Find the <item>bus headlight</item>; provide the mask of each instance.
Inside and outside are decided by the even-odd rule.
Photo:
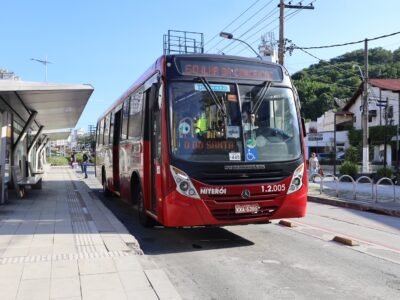
[[[290,194],[297,191],[301,188],[303,183],[302,182],[304,171],[304,163],[302,163],[294,172],[287,194]]]
[[[176,185],[176,189],[180,194],[193,198],[200,199],[200,197],[197,192],[188,175],[184,172],[176,167],[170,166],[171,173],[173,178],[174,178]]]

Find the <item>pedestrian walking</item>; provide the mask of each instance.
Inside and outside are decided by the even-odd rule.
[[[82,169],[82,173],[85,174],[85,178],[88,178],[87,171],[87,167],[89,160],[89,156],[84,151],[82,158],[82,162],[81,167]]]
[[[74,163],[76,162],[75,153],[74,151],[71,155],[70,159],[71,167],[74,168]]]
[[[320,166],[318,159],[315,152],[312,152],[311,156],[309,160],[309,166],[310,174],[310,178],[313,179],[314,175],[319,174]]]

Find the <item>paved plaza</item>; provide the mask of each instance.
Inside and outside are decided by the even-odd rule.
[[[27,190],[26,196],[22,199],[17,198],[15,192],[10,190],[8,203],[0,207],[0,299],[30,299],[86,299],[181,299],[163,270],[151,264],[143,254],[137,241],[101,202],[91,190],[101,187],[92,174],[88,179],[83,179],[80,172],[67,167],[51,167],[44,176],[42,190]]]

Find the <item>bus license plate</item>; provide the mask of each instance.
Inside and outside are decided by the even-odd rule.
[[[260,208],[259,204],[247,204],[245,205],[235,205],[235,213],[237,214],[252,213],[256,213],[258,212]]]

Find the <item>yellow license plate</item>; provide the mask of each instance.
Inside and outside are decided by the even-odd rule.
[[[235,205],[235,213],[238,214],[253,213],[257,213],[260,209],[260,208],[259,204],[246,204],[244,205]]]

